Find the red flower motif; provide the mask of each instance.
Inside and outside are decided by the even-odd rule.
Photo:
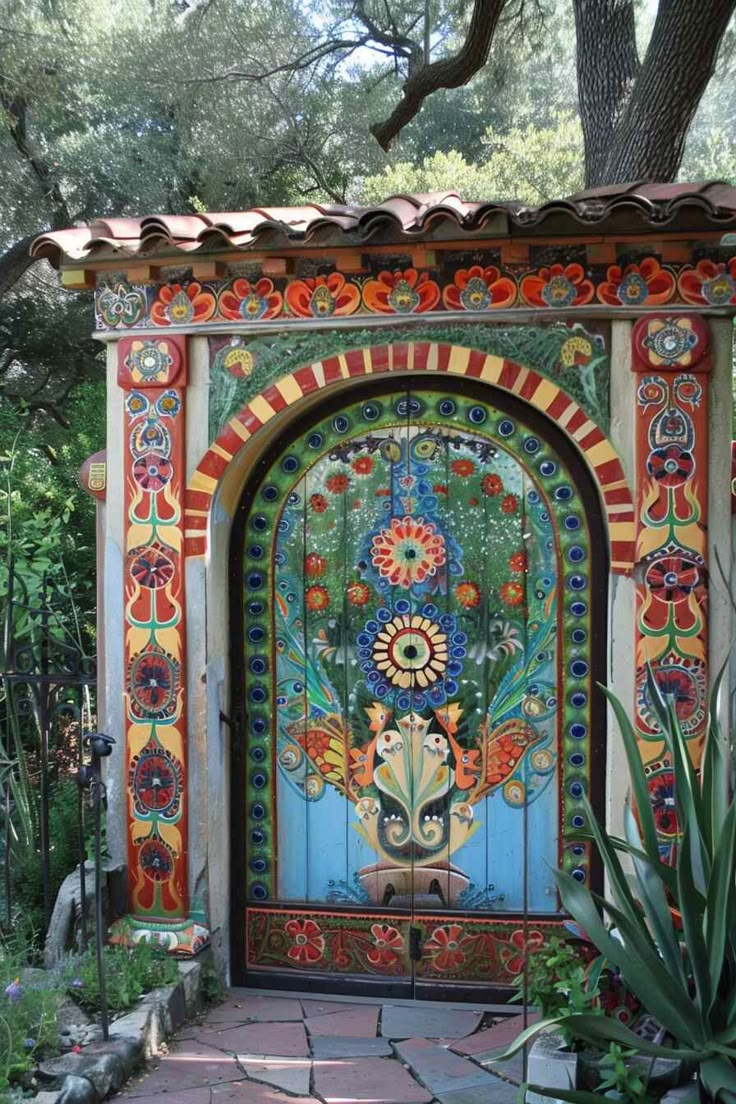
[[[685,483],[692,475],[695,468],[695,462],[691,452],[678,445],[673,445],[653,450],[648,459],[647,466],[650,475],[664,487],[677,487]]]
[[[685,556],[669,555],[652,562],[646,572],[645,581],[651,593],[665,603],[678,603],[686,600],[701,581],[701,572],[698,564]]]
[[[349,485],[349,477],[342,473],[336,473],[329,476],[326,481],[327,489],[334,494],[340,494],[345,492]]]
[[[515,303],[517,292],[515,281],[501,274],[498,268],[494,266],[483,267],[478,264],[467,269],[460,269],[455,273],[454,282],[443,290],[443,302],[448,309],[475,311],[508,307]]]
[[[368,475],[372,472],[374,465],[374,461],[372,457],[368,456],[358,456],[352,463],[352,470],[358,475]]]
[[[432,967],[440,971],[449,971],[463,965],[466,958],[465,947],[473,941],[468,937],[463,935],[463,928],[457,924],[451,924],[444,927],[435,928],[429,940],[425,943],[424,948],[428,955],[432,955]]]
[[[291,919],[286,922],[284,928],[285,932],[293,939],[293,945],[288,949],[287,954],[289,958],[298,963],[314,964],[323,957],[325,946],[325,940],[317,923],[311,919],[300,920]]]
[[[526,570],[527,564],[526,552],[521,551],[512,554],[509,559],[509,567],[512,572],[516,574],[522,573]]]
[[[204,290],[199,283],[193,281],[185,285],[174,283],[160,287],[156,299],[151,308],[151,319],[155,325],[163,326],[178,325],[185,325],[207,321],[214,313],[216,305],[215,297],[211,292]]]
[[[518,508],[518,499],[516,495],[512,494],[508,494],[501,500],[501,511],[505,514],[513,514],[517,512]]]
[[[483,476],[481,487],[484,494],[490,497],[495,497],[503,492],[504,486],[501,477],[494,473]]]
[[[700,260],[694,268],[688,268],[681,272],[678,283],[680,295],[688,304],[722,306],[736,303],[736,256],[725,263],[716,263],[708,259]]]
[[[328,591],[325,587],[318,585],[307,588],[305,595],[305,601],[308,609],[312,611],[321,611],[327,608],[330,600]]]
[[[315,277],[292,281],[286,288],[285,296],[286,302],[291,312],[298,317],[326,317],[334,315],[349,315],[354,313],[360,305],[360,290],[356,285],[347,282],[344,276],[337,271],[326,276],[322,275]]]
[[[658,834],[668,839],[676,838],[679,832],[679,827],[674,795],[674,774],[671,770],[663,769],[655,772],[648,778],[647,783],[656,826]]]
[[[328,504],[327,500],[322,494],[314,494],[310,496],[310,505],[315,513],[323,513],[327,510]]]
[[[507,581],[500,587],[500,595],[505,604],[512,606],[518,606],[523,602],[524,596],[524,588],[519,582],[513,581]]]
[[[544,936],[539,930],[533,930],[528,933],[528,938],[525,942],[525,932],[520,928],[509,936],[509,946],[501,949],[501,958],[508,973],[512,975],[518,975],[522,971],[527,955],[544,944]]]
[[[349,602],[354,605],[360,607],[364,606],[369,600],[371,596],[371,590],[366,584],[360,581],[354,581],[349,584],[347,590],[347,597]]]
[[[135,460],[132,470],[133,477],[143,490],[157,492],[170,482],[173,475],[173,466],[169,458],[156,452],[149,452]]]
[[[370,929],[376,946],[366,954],[368,961],[377,966],[388,966],[397,960],[404,945],[404,939],[402,935],[395,927],[381,924],[373,924]]]
[[[305,571],[308,576],[313,577],[317,577],[325,572],[327,564],[326,559],[315,552],[310,552],[305,559]]]
[[[446,484],[441,483],[437,483],[433,485],[433,493],[443,495],[448,495],[448,488]]]
[[[386,271],[380,272],[377,278],[366,282],[363,288],[363,301],[368,311],[389,314],[422,313],[433,309],[438,303],[440,296],[439,286],[424,272],[420,274],[413,267],[404,270]]]
[[[606,281],[600,284],[597,290],[597,297],[601,302],[615,306],[624,305],[647,306],[662,305],[671,299],[675,290],[675,279],[671,272],[662,268],[655,258],[649,257],[636,264],[630,264],[622,269],[618,264],[608,268]]]
[[[271,280],[264,277],[253,283],[240,276],[220,292],[218,305],[220,315],[227,320],[236,321],[253,321],[271,319],[280,313],[283,301],[281,293],[275,290]]]
[[[560,308],[584,305],[593,299],[595,292],[594,286],[591,281],[585,278],[585,272],[581,265],[574,263],[563,267],[560,263],[541,268],[535,273],[530,273],[522,279],[520,288],[523,299],[530,306],[544,308]]]
[[[469,506],[473,507],[477,507],[479,505],[479,501],[477,497],[472,497],[467,501],[469,502]]]
[[[480,604],[481,596],[480,589],[476,583],[471,581],[466,581],[458,584],[455,588],[455,596],[459,605],[466,609],[470,609],[476,607]]]
[[[475,466],[472,460],[460,458],[462,459],[456,459],[451,462],[450,467],[453,474],[463,477],[467,477],[473,474],[475,470]]]

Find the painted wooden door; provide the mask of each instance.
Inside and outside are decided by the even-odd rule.
[[[428,387],[375,392],[328,413],[278,450],[249,491],[244,504],[244,687],[246,744],[244,797],[247,831],[234,844],[244,850],[246,967],[249,973],[299,971],[328,976],[382,976],[393,981],[509,983],[520,968],[525,948],[559,920],[552,870],[561,861],[582,880],[588,877],[588,850],[571,837],[584,823],[579,801],[588,787],[591,655],[588,520],[568,465],[540,432],[521,420],[523,405],[502,406]]]

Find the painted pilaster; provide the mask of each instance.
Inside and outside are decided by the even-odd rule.
[[[187,380],[186,341],[179,336],[123,340],[118,347],[117,382],[125,396],[121,461],[124,538],[123,576],[125,647],[124,695],[127,839],[130,916],[115,929],[113,940],[152,938],[178,953],[194,953],[207,942],[207,929],[191,920],[189,911],[188,852],[186,642],[186,611],[183,550],[184,540],[183,490],[186,479],[185,397]]]
[[[662,696],[673,703],[694,760],[698,760],[707,722],[708,672],[708,550],[707,546],[709,433],[709,329],[703,318],[660,315],[640,320],[632,332],[632,369],[636,375],[637,563],[635,719],[663,850],[668,852],[678,836],[672,773],[648,689],[650,670]]]

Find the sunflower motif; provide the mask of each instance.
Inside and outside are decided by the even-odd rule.
[[[387,579],[390,585],[405,588],[424,583],[428,578],[434,576],[446,561],[446,548],[443,536],[436,532],[434,524],[420,517],[416,519],[406,516],[402,518],[392,518],[390,526],[374,537],[371,549],[371,556],[373,564],[383,578]]]
[[[372,658],[377,670],[393,685],[406,690],[415,684],[421,689],[425,689],[444,675],[447,668],[448,658],[448,637],[439,624],[423,616],[406,614],[389,621],[376,635],[372,650]]]

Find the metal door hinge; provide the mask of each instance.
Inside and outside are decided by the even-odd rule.
[[[421,928],[411,926],[409,930],[409,956],[411,961],[421,961],[423,953],[422,932]]]

